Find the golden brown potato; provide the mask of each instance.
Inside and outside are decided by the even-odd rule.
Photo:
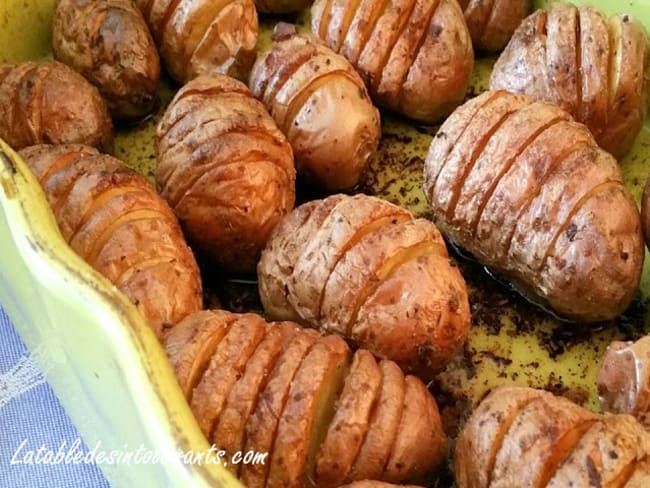
[[[52,44],[55,58],[71,67],[97,87],[106,101],[112,116],[117,119],[131,119],[144,116],[152,110],[160,75],[160,65],[158,53],[142,15],[131,0],[58,0],[54,13]]]
[[[627,308],[638,288],[644,256],[640,217],[634,200],[626,189],[616,160],[598,147],[586,127],[573,121],[567,113],[555,106],[503,91],[486,93],[466,103],[447,119],[432,142],[425,164],[424,191],[432,207],[435,221],[448,238],[471,253],[481,262],[511,281],[529,297],[548,306],[561,316],[578,321],[593,322],[614,318]]]
[[[531,10],[531,0],[460,0],[459,2],[464,14],[475,50],[491,52],[501,51],[506,45],[519,25]]]
[[[428,474],[440,464],[447,445],[436,403],[422,382],[413,376],[405,376],[394,362],[382,361],[380,366],[368,351],[357,350],[350,366],[351,351],[339,336],[321,336],[314,331],[287,322],[269,324],[251,314],[239,315],[221,311],[203,311],[187,317],[167,337],[167,351],[178,375],[187,378],[188,365],[194,364],[200,378],[191,398],[191,406],[204,432],[212,431],[211,440],[231,454],[242,448],[268,454],[265,464],[247,464],[230,468],[234,474],[240,471],[241,481],[251,488],[301,488],[319,473],[318,486],[336,486],[361,479],[356,476],[364,472],[374,472],[376,480],[401,482]],[[226,330],[216,346],[200,347],[197,343],[199,336],[212,343],[215,330]],[[339,466],[331,460],[338,448],[347,460]],[[359,428],[352,424],[358,420],[363,425]],[[348,446],[345,439],[355,441]],[[373,386],[365,387],[366,380]]]
[[[35,144],[84,144],[106,150],[111,150],[113,134],[112,125],[107,108],[98,91],[76,72],[59,62],[28,62],[15,65],[0,65],[0,137],[16,150]]]
[[[124,293],[140,310],[159,338],[163,338],[169,328],[188,315],[202,309],[202,295],[199,271],[191,251],[185,243],[180,227],[172,211],[143,176],[127,168],[117,159],[100,154],[91,147],[77,145],[55,146],[42,145],[26,148],[20,153],[32,170],[45,191],[64,239],[80,256]]]
[[[463,100],[473,67],[473,54],[471,38],[461,10],[456,0],[316,0],[312,8],[312,33],[320,38],[335,51],[345,56],[360,73],[374,101],[380,106],[425,123],[435,123],[454,109]]]
[[[295,196],[295,172],[291,147],[261,103],[253,98],[244,84],[223,75],[199,77],[186,85],[177,93],[158,126],[156,144],[158,163],[156,178],[162,194],[172,207],[191,242],[221,266],[236,271],[253,271],[270,232],[281,218],[293,208]]]
[[[350,63],[310,36],[296,35],[292,25],[279,24],[275,32],[272,48],[258,59],[251,74],[250,87],[253,94],[264,103],[280,128],[286,135],[294,150],[298,173],[314,183],[328,190],[339,190],[353,187],[357,184],[379,142],[381,130],[378,111],[371,103],[362,81]]]
[[[460,272],[450,263],[444,241],[434,225],[423,219],[415,219],[408,211],[379,199],[363,195],[351,196],[337,195],[300,207],[277,225],[268,242],[258,266],[259,288],[262,302],[268,315],[277,320],[295,320],[324,331],[339,333],[377,356],[393,360],[406,369],[427,377],[443,368],[454,356],[464,342],[470,323],[467,290]]]
[[[497,388],[476,408],[458,438],[454,465],[457,488],[567,487],[608,486],[624,486],[637,469],[643,469],[642,461],[650,454],[650,435],[630,416],[599,416],[564,399],[543,391],[512,386]]]
[[[185,83],[200,75],[225,74],[242,80],[246,79],[255,58],[255,50],[258,34],[258,20],[254,0],[136,0],[136,4],[142,12],[160,49],[160,54],[170,75],[179,83]]]
[[[650,427],[650,335],[635,342],[614,342],[608,347],[599,373],[598,386],[601,403],[605,411],[616,413],[623,413],[632,415],[645,425]]]
[[[589,127],[598,143],[605,149],[620,159],[629,151],[642,126],[647,111],[650,74],[650,51],[646,32],[638,21],[627,15],[619,15],[608,20],[601,12],[590,6],[576,7],[566,2],[552,2],[547,10],[539,10],[527,18],[519,27],[494,67],[490,85],[493,90],[503,89],[513,92],[527,94],[538,100],[550,101],[559,105]]]

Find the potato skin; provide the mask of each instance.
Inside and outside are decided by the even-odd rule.
[[[280,128],[286,135],[294,150],[298,173],[310,181],[330,191],[350,188],[356,185],[378,145],[381,131],[379,113],[372,104],[361,79],[347,60],[338,55],[311,36],[294,34],[293,26],[279,24],[274,35],[274,41],[270,50],[259,57],[253,68],[249,85],[253,94],[264,103]]]
[[[226,74],[241,80],[247,79],[251,67],[255,59],[255,51],[259,30],[257,12],[253,0],[135,0],[143,14],[159,47],[161,57],[169,74],[179,83],[185,83],[200,75]]]
[[[406,370],[428,377],[443,368],[454,356],[465,340],[469,328],[470,316],[466,286],[458,270],[450,262],[444,242],[435,226],[426,220],[414,218],[408,211],[379,199],[363,195],[353,196],[336,195],[301,207],[280,222],[271,235],[258,266],[258,276],[261,299],[268,316],[278,320],[295,320],[321,330],[339,333],[380,357],[395,361]]]
[[[497,52],[502,50],[506,45],[519,25],[531,10],[531,0],[460,0],[459,2],[465,17],[475,50],[489,52]]]
[[[425,165],[424,192],[433,209],[434,220],[449,239],[470,252],[481,262],[510,280],[532,299],[542,302],[563,317],[581,322],[594,322],[613,319],[627,308],[638,288],[644,256],[640,217],[635,203],[623,184],[619,168],[614,158],[599,148],[585,127],[572,121],[565,112],[544,102],[536,102],[525,96],[498,91],[485,93],[464,105],[447,119],[432,142]]]
[[[203,357],[199,384],[210,382],[210,388],[201,389],[201,396],[212,392],[208,401],[197,398],[196,390],[192,400],[192,408],[199,421],[207,415],[212,423],[224,428],[235,416],[227,413],[240,411],[241,416],[234,431],[225,430],[228,439],[241,436],[241,424],[245,425],[243,445],[258,452],[269,452],[265,464],[241,465],[241,479],[251,488],[269,488],[300,487],[308,480],[314,480],[315,460],[331,456],[332,439],[352,435],[353,426],[349,425],[344,433],[337,432],[345,423],[345,414],[355,409],[359,420],[371,428],[363,443],[368,450],[377,447],[387,452],[376,476],[378,482],[391,479],[398,483],[428,474],[438,467],[447,445],[435,400],[420,380],[403,374],[394,362],[383,360],[379,366],[369,351],[359,350],[355,353],[355,368],[348,369],[351,352],[343,340],[336,335],[324,336],[290,323],[264,323],[260,317],[214,310],[198,312],[185,318],[168,337],[167,350],[177,371],[186,371],[188,364],[197,361],[196,350],[212,351],[210,359]],[[360,456],[355,461],[358,469],[350,474],[344,466],[328,465],[332,478],[351,482],[362,480],[354,474],[366,471],[363,464],[375,461],[372,457]],[[380,401],[379,410],[384,411],[388,402],[397,415],[390,424],[393,435],[387,438],[372,409],[366,407]],[[227,330],[217,347],[201,348],[194,341],[199,337],[208,338],[214,329]],[[379,388],[357,390],[350,387],[367,377],[376,377],[379,370]],[[277,348],[278,341],[274,339],[273,354],[268,347],[269,338],[284,334],[286,347]],[[218,411],[207,408],[215,394],[222,400],[229,391],[226,407],[220,400]],[[344,402],[336,401],[342,385],[347,385]],[[259,344],[257,348],[237,349],[236,344]],[[402,389],[401,395],[394,396],[396,377]],[[383,469],[389,458],[399,463]],[[377,484],[379,488],[390,488],[389,484]],[[319,481],[317,486],[329,486]],[[411,452],[413,459],[406,459]]]
[[[97,87],[106,101],[112,116],[117,119],[131,119],[144,116],[151,111],[160,77],[160,63],[157,50],[142,15],[131,0],[58,0],[53,17],[53,49],[55,58],[73,68]]]
[[[98,91],[76,72],[59,62],[26,62],[15,65],[0,65],[0,137],[15,149],[20,149],[35,144],[84,144],[106,150],[111,150],[113,135],[112,125],[107,108]]]
[[[186,85],[177,93],[158,126],[156,139],[157,159],[156,180],[162,195],[174,210],[190,241],[199,249],[221,266],[233,271],[253,271],[270,232],[281,218],[293,208],[295,196],[295,172],[291,147],[261,103],[253,98],[244,84],[224,75],[200,76]]]
[[[587,6],[576,7],[566,2],[554,2],[545,10],[538,10],[523,21],[494,67],[490,83],[491,90],[504,89],[513,92],[526,94],[536,99],[556,103],[589,127],[599,145],[619,159],[629,152],[647,114],[650,73],[650,48],[645,30],[637,20],[627,15],[619,15],[608,20],[598,9]]]
[[[649,356],[650,348],[650,336],[646,336],[635,342],[624,342],[616,341],[609,345],[602,362],[598,380],[598,387],[601,404],[604,410],[608,412],[633,415],[645,426],[650,426],[650,360]]]
[[[433,124],[449,113],[463,100],[472,71],[474,59],[471,38],[457,0],[363,0],[346,2],[342,0],[316,0],[312,8],[312,33],[323,40],[331,48],[345,56],[360,73],[373,99],[379,106],[402,114],[421,122]]]
[[[143,314],[158,337],[162,339],[169,329],[186,316],[202,308],[201,282],[197,265],[190,249],[186,244],[177,221],[171,210],[144,177],[123,165],[118,159],[106,156],[87,146],[75,145],[57,146],[39,145],[24,149],[20,153],[32,170],[43,187],[64,238],[78,254],[126,295]]]
[[[630,416],[607,416],[597,415],[564,399],[543,391],[514,386],[504,386],[492,391],[474,411],[458,438],[454,465],[456,486],[460,488],[473,488],[531,486],[566,487],[569,480],[575,486],[622,486],[611,481],[623,482],[650,452],[650,435]],[[494,436],[495,429],[501,431],[502,435]]]

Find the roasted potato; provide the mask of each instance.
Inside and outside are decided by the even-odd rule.
[[[192,253],[186,244],[179,225],[172,211],[143,176],[127,168],[115,158],[99,154],[95,149],[80,145],[49,146],[40,145],[27,148],[20,152],[42,186],[54,213],[63,237],[73,250],[126,295],[142,313],[158,337],[162,338],[171,327],[186,316],[202,308],[202,295],[199,271]]]
[[[604,486],[630,486],[624,482],[644,468],[643,461],[650,453],[650,436],[630,415],[597,415],[564,399],[543,391],[526,388],[505,386],[494,390],[475,410],[459,436],[456,446],[454,465],[457,488],[482,488],[543,487],[554,488]]]
[[[204,311],[187,317],[167,335],[166,348],[182,387],[205,435],[230,454],[243,449],[268,454],[265,464],[245,464],[229,467],[249,488],[302,488],[310,480],[318,479],[318,487],[337,486],[357,480],[355,474],[368,471],[363,465],[378,460],[355,454],[378,442],[385,453],[376,479],[400,482],[428,474],[443,461],[447,445],[436,403],[420,380],[412,376],[404,376],[395,363],[383,360],[379,365],[369,352],[360,349],[353,355],[343,340],[335,335],[323,336],[288,322],[268,324],[253,314],[238,315],[222,311]],[[393,436],[385,437],[384,412],[388,403],[398,414],[390,426]],[[395,389],[385,381],[400,381],[401,395],[384,394]],[[347,460],[339,466],[330,461],[335,449]],[[202,348],[198,343],[199,337],[210,345]],[[373,387],[365,388],[365,379],[371,379]]]
[[[631,414],[646,426],[650,428],[650,336],[647,336],[633,343],[616,341],[609,346],[606,353],[599,373],[598,386],[601,403],[604,410],[609,412]]]
[[[295,171],[291,147],[262,104],[253,98],[243,83],[223,75],[197,77],[179,91],[158,125],[156,143],[158,164],[155,177],[162,194],[174,210],[190,241],[216,262],[228,269],[238,271],[254,271],[261,251],[271,231],[280,219],[293,208],[295,196]]]
[[[59,62],[27,62],[15,65],[0,65],[0,137],[15,149],[21,149],[31,145],[47,143],[56,144],[85,144],[107,150],[111,149],[113,134],[111,121],[107,108],[98,91],[76,72]]]
[[[416,372],[426,378],[443,368],[455,355],[464,342],[470,325],[470,316],[466,286],[457,268],[450,263],[445,243],[434,225],[423,219],[415,219],[408,211],[377,198],[361,195],[353,196],[335,195],[324,200],[314,201],[301,206],[280,222],[271,235],[258,266],[259,291],[268,317],[279,320],[292,320],[324,331],[338,333],[378,356],[395,361],[408,371]]]
[[[325,41],[327,45],[347,58],[360,73],[374,101],[381,107],[401,113],[413,119],[426,123],[436,123],[462,102],[471,76],[474,59],[471,38],[461,10],[456,0],[356,0],[316,0],[312,7],[312,33]]]
[[[254,0],[136,0],[136,4],[142,12],[160,49],[160,55],[169,74],[179,83],[185,83],[200,75],[226,74],[242,80],[246,79],[255,58],[255,51],[258,34],[258,20]]]
[[[491,77],[490,86],[493,90],[503,89],[513,92],[527,94],[538,100],[545,100],[559,105],[589,127],[599,145],[620,159],[629,151],[644,122],[647,111],[650,74],[650,52],[647,35],[641,23],[627,15],[619,15],[608,20],[600,11],[588,6],[576,7],[569,3],[554,2],[545,10],[539,10],[527,18],[517,30],[496,64]]]
[[[310,36],[296,35],[292,25],[279,24],[274,34],[274,41],[270,50],[259,57],[252,71],[250,85],[252,93],[264,103],[279,126],[286,135],[294,150],[298,173],[314,183],[328,190],[339,190],[353,187],[357,184],[379,142],[381,129],[378,110],[372,105],[361,79],[349,62]]]
[[[555,106],[503,91],[492,91],[470,100],[445,121],[432,142],[425,164],[424,191],[432,207],[435,221],[448,238],[474,255],[478,260],[506,278],[532,299],[543,303],[562,316],[576,321],[595,322],[614,318],[627,308],[638,288],[644,256],[640,217],[634,200],[626,189],[616,160],[598,146],[586,127],[573,121],[568,113]]]
[[[52,42],[55,58],[73,68],[98,88],[114,119],[135,119],[148,114],[152,109],[160,75],[160,65],[158,53],[142,15],[131,0],[58,0],[54,11]]]
[[[519,25],[531,10],[531,0],[459,0],[472,39],[473,45],[476,50],[491,52],[501,51],[506,45]]]
[[[363,480],[344,485],[339,488],[399,488],[397,487],[406,488],[423,488],[418,486],[412,485],[396,485],[384,482],[367,480]]]

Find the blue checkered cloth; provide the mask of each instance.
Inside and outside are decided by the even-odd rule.
[[[17,366],[23,363],[28,354],[27,350],[4,311],[0,307],[0,488],[111,488],[99,468],[93,464],[11,464],[12,456],[15,461],[23,459],[28,450],[37,450],[42,444],[55,452],[65,442],[68,447],[79,438],[79,434],[48,384],[36,375],[36,385],[18,396],[6,396],[8,377],[15,377]],[[24,443],[23,449],[15,456],[17,449]],[[87,452],[87,447],[83,444],[79,447]]]

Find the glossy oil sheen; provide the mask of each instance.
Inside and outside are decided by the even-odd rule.
[[[42,344],[55,366],[48,378],[87,440],[102,439],[156,442],[166,446],[205,446],[160,349],[127,302],[70,252],[60,239],[41,193],[18,160],[16,172],[6,165],[0,165],[0,179],[2,183],[0,225],[0,297],[30,349]],[[491,278],[479,265],[458,257],[470,289],[474,325],[464,354],[439,380],[441,408],[450,409],[453,419],[492,387],[508,382],[543,387],[564,395],[597,410],[596,377],[602,355],[610,340],[638,338],[647,329],[650,292],[650,259],[646,259],[640,294],[628,313],[613,323],[592,329],[560,323]],[[419,126],[384,112],[382,143],[358,191],[374,194],[403,205],[421,217],[429,212],[421,189],[423,162],[435,128]],[[50,55],[49,43],[52,0],[1,0],[0,5],[0,62],[43,58]],[[174,486],[234,486],[234,482],[220,470],[187,469],[175,465],[148,469],[128,467],[105,469],[114,486],[151,486],[151,479],[174,480]],[[159,109],[152,119],[134,127],[118,129],[115,155],[152,179],[155,163],[153,144],[155,125],[175,89],[166,84],[161,88]],[[259,308],[254,281],[246,278],[225,283],[210,275],[204,277],[210,294],[227,307],[242,310]],[[650,126],[645,127],[632,152],[621,164],[627,185],[638,202],[650,167]],[[592,0],[588,2],[611,14],[624,10],[640,18],[650,30],[650,3],[646,0]],[[493,59],[478,59],[468,97],[486,90]],[[263,19],[260,49],[268,45],[272,23]],[[307,24],[303,15],[298,21],[303,27]]]

